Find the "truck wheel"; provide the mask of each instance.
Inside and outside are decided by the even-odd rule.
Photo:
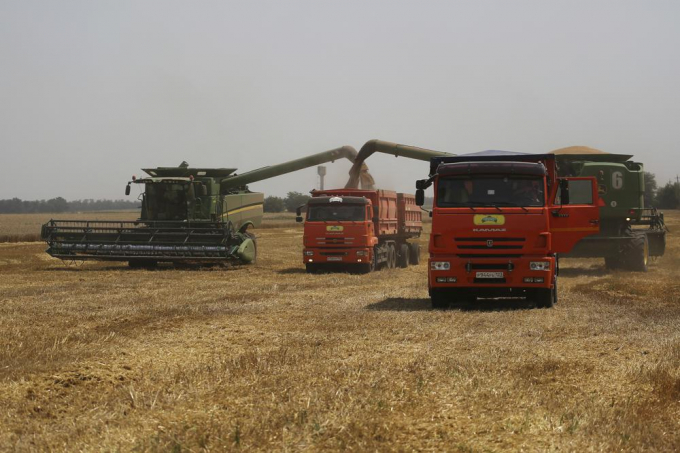
[[[417,243],[409,243],[409,252],[410,264],[414,265],[418,265],[420,261],[420,245]]]
[[[409,263],[409,248],[408,244],[404,243],[400,245],[399,246],[398,266],[401,268],[407,268]]]
[[[649,253],[649,242],[646,233],[639,233],[634,235],[631,241],[627,245],[625,253],[625,258],[627,262],[627,266],[630,270],[640,272],[646,272],[648,269]]]
[[[393,244],[389,244],[388,247],[388,257],[387,266],[390,270],[396,267],[396,250]]]
[[[372,260],[368,263],[362,264],[359,265],[360,273],[367,274],[372,272],[375,271],[376,267],[376,253],[374,252]]]
[[[310,274],[314,274],[319,272],[319,268],[318,264],[306,264],[306,272]]]
[[[552,289],[546,288],[537,288],[534,296],[535,298],[535,303],[537,308],[552,308],[555,302],[555,298],[556,288]]]
[[[435,289],[431,289],[430,292],[431,301],[433,309],[447,309],[450,305],[450,301],[447,293],[441,290]]]

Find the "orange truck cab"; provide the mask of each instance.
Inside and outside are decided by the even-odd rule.
[[[538,307],[552,307],[557,299],[558,254],[569,252],[580,239],[599,232],[599,200],[595,178],[557,178],[555,156],[491,151],[474,154],[431,159],[430,178],[416,182],[416,198],[419,205],[424,203],[424,189],[434,184],[434,200],[432,210],[432,231],[429,244],[428,285],[433,307],[444,308],[454,301],[471,302],[478,297],[523,297],[534,300]]]
[[[419,262],[420,249],[417,242],[410,242],[406,240],[419,237],[422,230],[422,215],[413,195],[380,190],[338,189],[336,190],[312,191],[312,197],[307,204],[298,208],[296,221],[300,222],[304,221],[304,238],[303,261],[309,273],[324,270],[346,270],[366,273],[374,270],[378,267],[406,267]],[[302,209],[306,210],[306,219],[302,217]]]

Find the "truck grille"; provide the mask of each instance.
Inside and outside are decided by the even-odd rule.
[[[315,239],[319,245],[354,245],[354,237],[326,237],[324,238],[320,237]]]
[[[511,266],[507,263],[503,264],[504,263],[471,263],[470,266],[471,270],[509,270]]]
[[[519,237],[458,237],[453,239],[459,249],[466,250],[521,250],[524,246],[525,238]],[[518,242],[521,244],[510,244],[508,243]]]

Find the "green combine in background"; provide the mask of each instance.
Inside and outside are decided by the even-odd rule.
[[[346,146],[281,164],[262,168],[238,175],[230,168],[192,168],[184,161],[180,166],[142,169],[149,176],[129,181],[125,193],[130,194],[131,184],[143,186],[141,213],[138,221],[91,221],[51,220],[42,227],[41,236],[48,244],[47,254],[66,260],[92,260],[127,261],[131,267],[153,267],[159,262],[188,263],[251,263],[256,260],[257,248],[255,237],[247,230],[251,227],[258,227],[262,221],[264,194],[250,191],[248,184],[343,158],[354,162],[357,153],[354,148]]]
[[[584,177],[596,177],[598,184],[599,194],[604,203],[600,210],[600,233],[582,239],[568,256],[573,257],[604,257],[607,268],[646,271],[650,257],[662,256],[665,251],[667,230],[663,215],[654,208],[644,206],[644,191],[645,187],[643,164],[631,161],[632,155],[611,154],[585,147],[571,147],[552,151],[557,157],[559,176]]]

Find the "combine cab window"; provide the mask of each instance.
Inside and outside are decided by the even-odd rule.
[[[181,184],[159,183],[147,184],[145,198],[149,211],[149,218],[152,220],[185,220],[187,217],[187,199],[185,186]]]
[[[366,218],[366,210],[364,205],[329,205],[325,206],[310,206],[308,209],[307,221],[364,221]]]
[[[439,180],[437,194],[437,207],[494,206],[506,206],[539,207],[544,205],[545,201],[544,184],[542,178],[490,176],[483,176],[479,177],[445,178]]]

